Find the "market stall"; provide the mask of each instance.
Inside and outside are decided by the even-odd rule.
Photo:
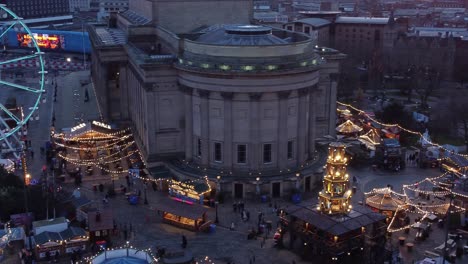
[[[207,220],[207,208],[188,201],[183,202],[179,201],[170,198],[159,203],[156,208],[163,218],[163,222],[182,228],[194,231],[198,231],[201,225],[205,224]]]
[[[203,204],[205,199],[207,200],[211,190],[209,183],[206,181],[183,181],[171,180],[169,184],[169,192],[170,196],[172,196],[182,200],[196,203]]]
[[[362,128],[355,124],[350,120],[348,120],[336,127],[336,130],[338,133],[350,136],[357,136],[360,131],[361,133],[362,129]]]

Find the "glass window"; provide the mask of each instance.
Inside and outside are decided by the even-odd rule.
[[[304,33],[309,34],[310,34],[310,27],[305,27],[305,29]]]
[[[218,143],[214,143],[214,160],[218,162],[221,162],[222,160],[222,147],[221,143],[216,142]]]
[[[263,147],[263,161],[264,163],[268,163],[272,162],[272,144],[264,144]]]
[[[287,149],[287,158],[289,159],[293,159],[294,157],[293,152],[294,154],[294,141],[290,140],[289,142],[288,140]]]
[[[244,163],[245,165],[246,161],[247,153],[247,148],[245,144],[240,144],[242,145],[237,145],[237,163]]]
[[[202,142],[200,138],[197,140],[197,156],[200,157],[201,157],[202,153]]]

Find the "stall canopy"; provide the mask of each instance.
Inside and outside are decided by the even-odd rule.
[[[337,132],[346,134],[355,133],[362,131],[362,128],[357,125],[356,125],[350,120],[348,120],[346,121],[337,127],[336,128]]]
[[[157,210],[164,212],[170,213],[174,215],[185,217],[191,219],[200,219],[207,210],[207,208],[200,206],[196,204],[192,204],[181,202],[176,201],[172,199],[167,199],[163,202],[162,202],[155,206]]]
[[[57,232],[50,232],[46,231],[39,234],[40,235],[35,235],[34,238],[36,245],[42,245],[48,242],[54,242],[58,243],[62,240],[60,234]]]

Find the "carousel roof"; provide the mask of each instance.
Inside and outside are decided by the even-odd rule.
[[[362,128],[357,125],[354,124],[351,120],[347,120],[336,128],[336,130],[340,133],[356,133],[362,131]]]
[[[383,188],[381,189],[373,189],[369,194],[366,199],[366,205],[381,210],[396,211],[400,205],[401,206],[405,204],[405,196],[392,191],[390,188]]]

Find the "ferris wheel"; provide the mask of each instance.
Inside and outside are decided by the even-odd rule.
[[[45,91],[45,73],[44,54],[37,43],[47,41],[44,36],[32,33],[28,26],[23,22],[23,18],[19,17],[3,4],[0,4],[0,43],[1,47],[0,54],[0,144],[3,152],[5,148],[12,150],[18,148],[14,142],[19,143],[20,141],[17,136],[25,133],[23,129],[29,120],[38,120],[37,110]]]

